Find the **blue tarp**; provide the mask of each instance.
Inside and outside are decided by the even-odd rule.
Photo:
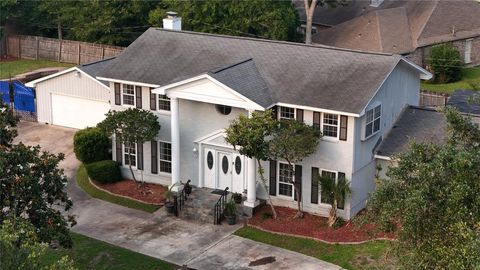
[[[15,110],[19,110],[33,112],[35,111],[34,96],[34,89],[27,87],[20,82],[16,81],[13,82],[14,90],[14,106]],[[0,94],[2,97],[4,103],[10,104],[9,91],[9,81],[0,81]]]

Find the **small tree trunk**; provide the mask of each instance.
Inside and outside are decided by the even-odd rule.
[[[329,213],[329,217],[328,222],[329,227],[331,227],[335,224],[337,217],[337,203],[335,199],[332,205],[331,205],[332,207]]]
[[[259,159],[255,159],[257,160],[258,167],[258,171],[260,175],[263,186],[264,189],[267,195],[268,200],[268,204],[270,205],[273,217],[273,219],[275,219],[277,218],[277,214],[273,205],[271,197],[267,188],[265,176],[264,178],[264,172],[263,168]]]
[[[57,27],[58,37],[59,40],[62,40],[63,36],[61,24],[59,23],[57,23]]]

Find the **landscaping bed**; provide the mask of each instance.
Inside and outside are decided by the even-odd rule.
[[[125,196],[142,202],[159,205],[163,205],[165,202],[165,193],[168,188],[157,184],[145,183],[140,185],[129,179],[114,183],[101,183],[93,181],[94,184],[98,187],[116,195]]]
[[[264,230],[272,232],[305,237],[312,238],[331,243],[359,243],[376,239],[393,239],[394,235],[375,232],[374,226],[370,224],[360,226],[348,222],[336,229],[329,227],[327,223],[328,219],[326,218],[306,213],[302,219],[294,218],[297,210],[285,207],[275,207],[277,214],[277,219],[269,218],[270,210],[270,206],[263,206],[255,214],[252,218],[248,220],[248,225]]]

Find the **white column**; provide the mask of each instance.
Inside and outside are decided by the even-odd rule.
[[[248,173],[247,178],[247,199],[244,204],[246,206],[254,208],[257,204],[256,193],[256,168],[255,159],[251,158],[247,158],[247,168]],[[249,110],[248,113],[249,117],[251,117],[253,110]]]
[[[171,135],[172,157],[172,168],[171,168],[172,186],[180,182],[180,145],[179,122],[179,103],[177,97],[170,98],[171,118]],[[177,185],[171,190],[178,191],[179,186]]]

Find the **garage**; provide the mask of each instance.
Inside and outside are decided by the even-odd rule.
[[[111,105],[107,102],[91,100],[81,98],[52,94],[52,124],[60,126],[82,129],[88,126],[91,127],[95,125],[103,120]]]
[[[110,90],[108,82],[97,80],[96,76],[99,72],[110,64],[111,59],[108,59],[74,67],[33,81],[26,84],[27,86],[35,88],[36,94],[37,118],[38,122],[66,127],[80,129],[94,126],[105,118],[105,114],[110,110]]]

